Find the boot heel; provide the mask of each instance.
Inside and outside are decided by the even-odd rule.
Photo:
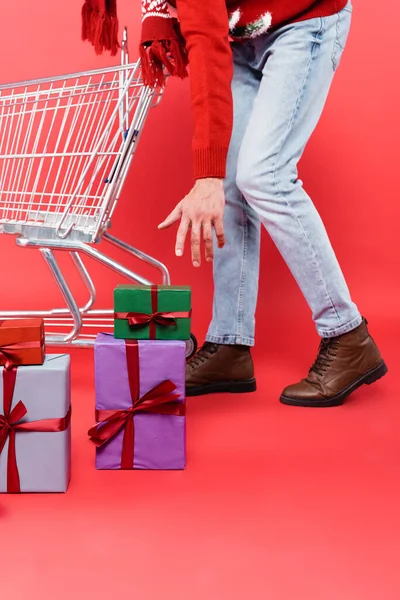
[[[388,371],[388,369],[384,361],[382,361],[372,372],[367,375],[364,381],[365,384],[370,385],[372,384],[384,376]]]
[[[229,386],[228,392],[232,393],[243,393],[254,392],[257,390],[256,379],[254,378],[249,380],[244,381],[232,382]]]

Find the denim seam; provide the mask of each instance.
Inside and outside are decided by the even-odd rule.
[[[206,337],[206,341],[219,344],[237,345],[237,344],[241,345],[254,346],[255,341],[255,337],[243,337],[235,335],[225,334],[221,335],[207,334]]]
[[[280,198],[285,202],[298,224],[303,234],[311,252],[313,260],[319,274],[321,281],[324,286],[326,294],[335,313],[338,323],[340,323],[340,319],[336,308],[330,295],[316,256],[314,249],[308,236],[300,220],[293,207],[281,191],[276,178],[278,161],[284,146],[288,138],[303,98],[304,97],[304,93],[311,69],[311,66],[314,59],[314,50],[317,44],[317,41],[313,41],[311,48],[310,57],[308,63],[302,87],[291,118],[288,124],[287,130],[283,137],[282,143],[277,153],[273,171],[273,178],[276,189]],[[320,28],[315,37],[319,36],[323,28],[323,20],[321,17],[321,23]]]
[[[245,268],[247,260],[247,236],[248,232],[247,221],[247,214],[243,205],[242,215],[243,217],[242,227],[243,225],[243,254],[242,259],[240,279],[238,300],[237,307],[237,336],[242,338],[243,328],[243,301],[244,295],[245,273]]]
[[[336,337],[343,334],[353,330],[361,324],[362,320],[361,314],[356,317],[349,322],[342,325],[334,329],[328,330],[322,330],[318,329],[318,333],[321,337],[325,338],[329,338]]]
[[[340,13],[337,14],[336,29],[336,37],[333,46],[332,54],[331,59],[333,70],[336,71],[338,65],[337,56],[337,44],[341,50],[343,50],[340,45],[339,41],[340,37],[340,25],[341,17]]]

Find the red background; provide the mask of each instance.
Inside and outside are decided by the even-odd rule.
[[[70,493],[62,497],[3,497],[0,501],[2,595],[7,600],[27,598],[123,597],[126,592],[139,598],[252,598],[336,600],[399,600],[399,578],[399,411],[396,384],[400,256],[398,242],[398,161],[400,88],[398,81],[400,7],[393,2],[355,1],[353,29],[326,110],[301,164],[301,175],[322,215],[356,301],[369,321],[392,372],[382,383],[359,392],[345,407],[331,411],[301,411],[280,406],[276,400],[283,386],[303,375],[313,358],[318,343],[305,301],[271,241],[264,235],[255,356],[260,392],[249,397],[192,399],[188,416],[189,469],[181,474],[96,473],[85,434],[93,419],[93,388],[91,354],[73,352],[74,472]],[[211,309],[212,278],[209,264],[195,272],[188,257],[174,258],[174,231],[159,233],[156,226],[191,187],[191,120],[187,82],[170,81],[163,102],[150,116],[113,222],[113,234],[167,262],[174,282],[194,286],[194,329],[201,341],[205,333]],[[0,28],[0,81],[4,82],[88,69],[111,63],[109,57],[98,58],[79,37],[81,1],[22,0],[2,4]],[[0,236],[1,268],[0,309],[48,308],[60,304],[56,289],[36,251],[17,249],[13,237]],[[120,22],[129,26],[131,57],[136,58],[140,11],[139,0],[119,0]],[[119,278],[92,263],[101,305],[111,305],[113,288]],[[151,272],[132,262],[130,267],[151,278]],[[83,295],[72,269],[71,281]],[[68,268],[68,256],[61,259]]]

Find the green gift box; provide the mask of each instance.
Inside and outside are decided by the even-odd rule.
[[[191,328],[191,288],[187,286],[174,286],[154,285],[150,286],[132,285],[119,285],[114,292],[114,309],[115,313],[114,328],[114,338],[119,339],[133,339],[144,340],[148,339],[171,340],[186,340],[190,338]]]

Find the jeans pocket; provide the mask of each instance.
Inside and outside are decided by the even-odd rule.
[[[338,68],[348,37],[350,29],[352,13],[352,8],[351,1],[344,9],[337,14],[336,31],[336,35],[332,55],[332,63],[334,71]]]

